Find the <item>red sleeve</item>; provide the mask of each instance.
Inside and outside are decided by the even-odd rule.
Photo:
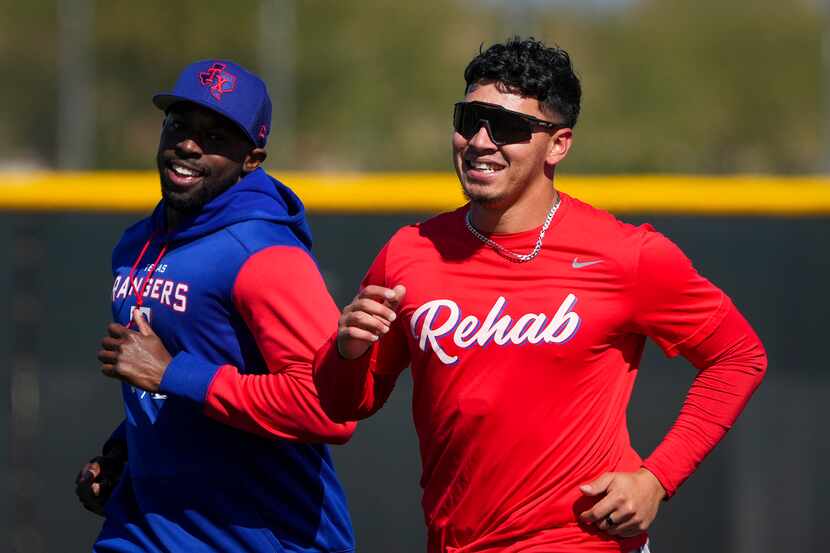
[[[314,379],[324,410],[335,421],[359,420],[369,416],[381,408],[393,390],[396,379],[409,363],[409,356],[402,316],[390,326],[390,331],[377,342],[360,358],[353,360],[344,359],[338,352],[336,342],[336,331],[317,353],[314,362]],[[392,288],[397,284],[386,279],[386,262],[389,243],[381,251],[364,278],[361,287],[373,284]]]
[[[635,312],[634,321],[638,331],[652,338],[670,358],[676,356],[682,348],[691,348],[709,335],[721,322],[731,303],[724,293],[696,271],[689,260],[677,246],[660,233],[652,231],[646,233],[640,251],[634,289]]]
[[[762,379],[767,367],[767,358],[762,344],[749,324],[724,293],[696,272],[690,262],[674,244],[658,233],[649,233],[640,256],[637,287],[636,323],[643,332],[653,338],[669,356],[682,354],[699,370],[677,419],[667,435],[642,465],[657,477],[670,497],[691,474],[731,427]]]
[[[748,323],[735,307],[731,306],[719,327],[696,347],[680,352],[700,370],[689,391],[680,413],[671,430],[643,465],[658,478],[669,496],[673,494],[731,427],[762,380],[767,367],[767,357],[761,342]]]
[[[312,379],[311,365],[314,354],[337,324],[338,311],[326,288],[317,266],[307,253],[296,247],[274,246],[254,254],[241,268],[233,288],[233,301],[253,336],[267,366],[268,374],[240,374],[236,367],[225,365],[219,369],[208,390],[205,405],[205,413],[213,419],[246,431],[294,441],[345,443],[354,431],[354,423],[338,424],[330,420],[322,410]]]

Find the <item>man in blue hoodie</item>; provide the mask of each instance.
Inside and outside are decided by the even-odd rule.
[[[230,61],[212,60],[193,63],[182,72],[172,92],[155,95],[152,102],[166,113],[157,158],[163,197],[151,216],[128,228],[113,252],[112,316],[98,356],[104,375],[121,380],[126,417],[106,443],[101,454],[84,467],[76,482],[82,505],[107,517],[93,550],[97,552],[235,551],[350,552],[355,548],[345,499],[325,443],[347,442],[355,425],[333,423],[322,411],[311,377],[312,355],[337,325],[338,313],[311,254],[311,239],[302,203],[290,189],[264,172],[265,146],[270,129],[271,105],[264,82]]]

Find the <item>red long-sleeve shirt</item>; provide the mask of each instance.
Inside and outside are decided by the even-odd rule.
[[[333,336],[315,356],[315,378],[324,410],[335,420],[355,420],[369,416],[384,405],[401,370],[411,365],[414,384],[413,412],[423,463],[423,502],[431,552],[532,551],[629,551],[645,543],[646,535],[620,540],[588,531],[576,519],[587,506],[578,486],[608,471],[634,471],[643,465],[655,475],[671,496],[729,428],[762,378],[767,360],[760,341],[726,295],[697,272],[676,245],[649,227],[633,227],[562,193],[562,203],[546,235],[540,255],[529,263],[513,264],[471,235],[464,226],[465,208],[399,231],[380,252],[363,283],[408,289],[392,329],[360,359],[348,361],[339,356]],[[625,414],[647,335],[669,355],[683,354],[700,370],[673,429],[644,463],[630,445]],[[530,251],[540,229],[491,237],[513,251]]]

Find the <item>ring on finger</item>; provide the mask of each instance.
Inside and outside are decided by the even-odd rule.
[[[606,516],[605,520],[607,524],[607,525],[612,527],[616,525],[617,523],[612,519],[612,515],[610,514]]]

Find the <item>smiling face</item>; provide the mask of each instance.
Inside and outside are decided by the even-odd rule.
[[[469,140],[457,132],[453,134],[453,153],[455,169],[466,197],[472,202],[491,209],[507,209],[524,200],[534,201],[546,193],[552,194],[551,182],[555,165],[567,154],[571,140],[571,128],[560,129],[553,132],[537,130],[528,141],[500,146],[495,145],[483,124]],[[465,101],[476,101],[499,105],[509,110],[523,113],[543,120],[557,122],[553,115],[542,111],[538,101],[534,98],[521,96],[493,82],[471,85],[465,97]]]
[[[168,207],[179,213],[196,213],[208,202],[235,184],[247,173],[257,168],[265,158],[265,150],[255,147],[237,126],[230,120],[209,109],[187,102],[180,102],[169,107],[164,122],[157,157],[157,164],[161,181],[162,195]]]

